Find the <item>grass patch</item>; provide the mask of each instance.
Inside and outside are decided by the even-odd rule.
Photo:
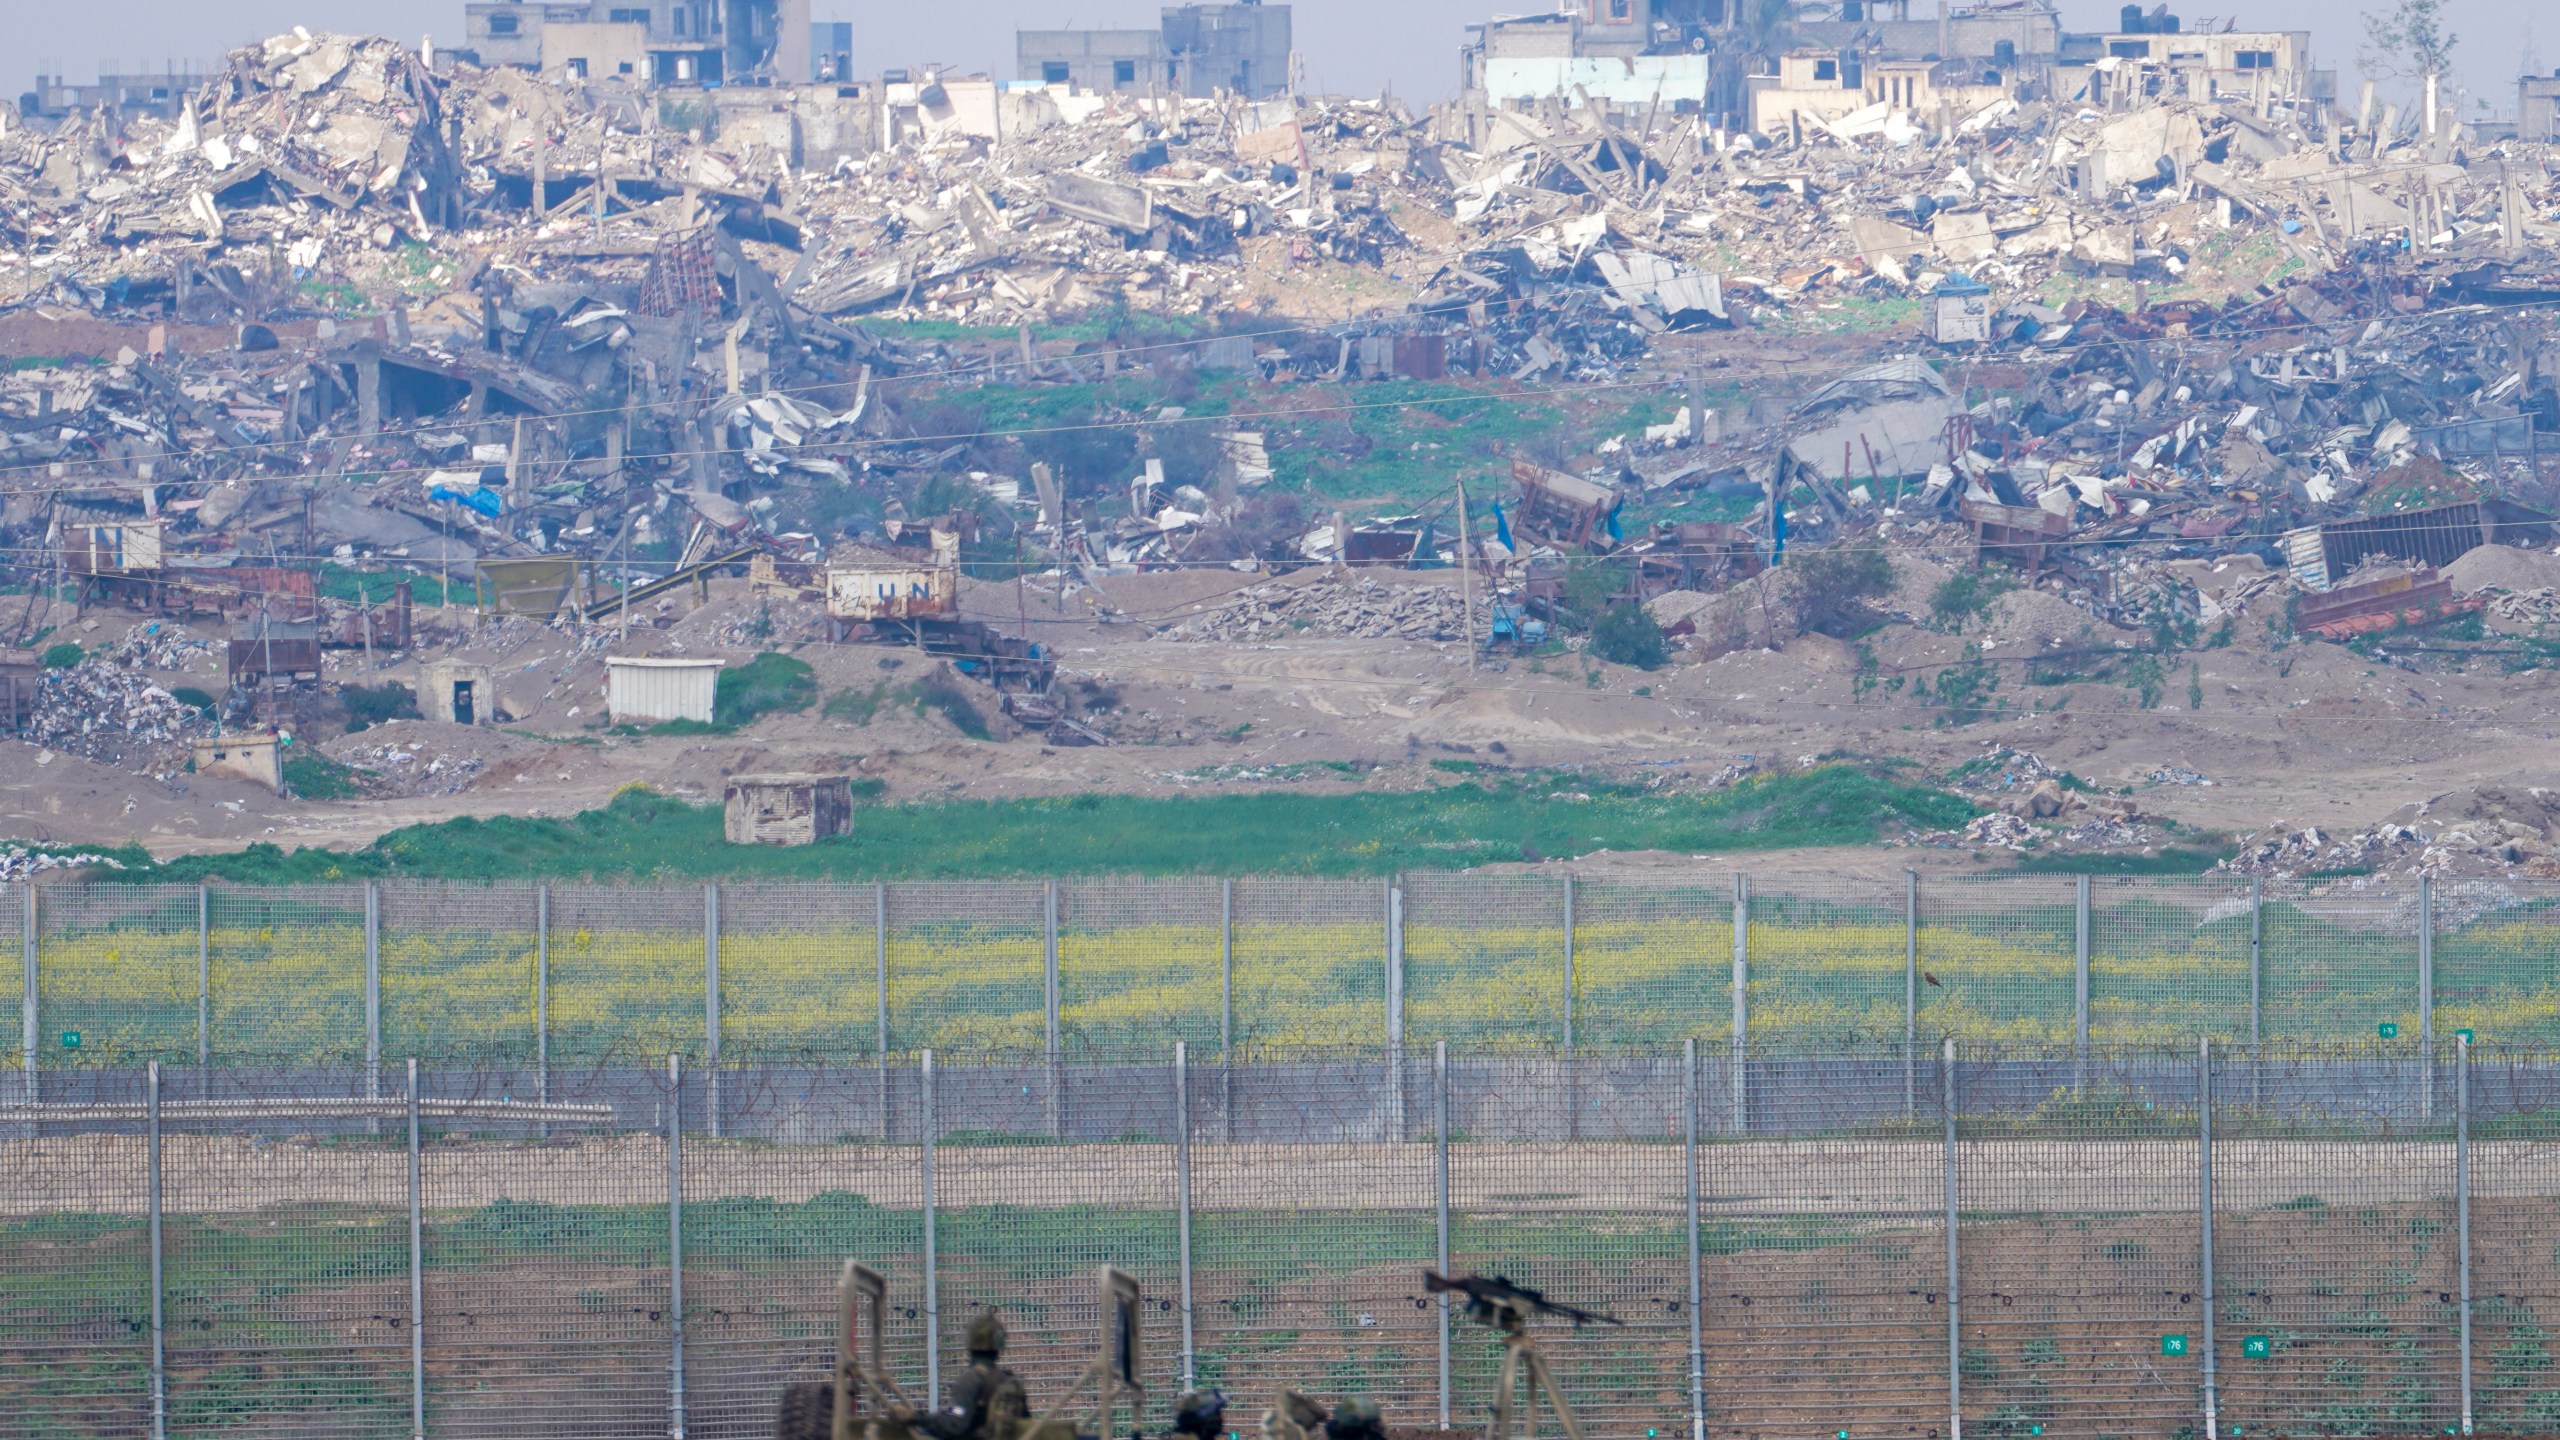
[[[937,713],[966,737],[983,740],[992,738],[988,724],[965,686],[947,673],[937,672],[903,683],[885,680],[863,689],[848,689],[828,698],[821,712],[826,718],[858,725],[869,725],[884,708],[899,707],[912,709],[916,714]]]
[[[363,793],[356,770],[314,750],[295,745],[281,765],[285,783],[294,794],[303,799],[326,801],[353,798]]]
[[[73,641],[64,641],[48,646],[40,656],[40,665],[47,670],[67,670],[79,665],[85,654],[82,645]]]
[[[1844,764],[1746,781],[1717,794],[1665,796],[1584,778],[1543,774],[1415,792],[1322,796],[1285,793],[1160,797],[1080,795],[1073,798],[936,802],[869,809],[856,833],[802,848],[732,847],[721,842],[721,810],[631,788],[602,809],[566,818],[465,818],[393,831],[359,851],[284,850],[265,844],[226,856],[187,856],[133,873],[166,880],[284,883],[397,875],[462,879],[724,875],[846,879],[1102,874],[1379,875],[1417,869],[1447,870],[1518,859],[1524,844],[1561,859],[1604,849],[1656,849],[1697,853],[1865,843],[1893,830],[1958,827],[1979,812],[1970,802],[1938,790],[1892,781]]]
[[[744,665],[723,669],[715,682],[714,723],[726,727],[742,727],[768,714],[802,712],[817,703],[819,690],[812,666],[794,657],[767,651]]]

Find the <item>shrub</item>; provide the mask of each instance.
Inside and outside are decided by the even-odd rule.
[[[1587,650],[1598,659],[1649,671],[1661,668],[1669,659],[1669,641],[1662,628],[1641,603],[1629,601],[1610,606],[1603,611],[1589,633]]]
[[[416,719],[421,717],[414,691],[407,685],[397,682],[387,682],[380,685],[349,684],[341,687],[338,698],[348,714],[347,733],[355,733],[390,719]],[[178,698],[185,700],[187,695],[180,693]]]
[[[818,701],[819,688],[811,666],[793,657],[767,651],[743,666],[722,670],[715,685],[714,722],[723,727],[744,726],[767,714],[805,711]]]
[[[1930,599],[1930,620],[1932,627],[1953,634],[1961,634],[1969,622],[1987,622],[1997,602],[2012,586],[2005,575],[1987,571],[1965,570],[1951,575],[1933,589]]]
[[[1789,557],[1782,568],[1788,597],[1804,630],[1851,640],[1873,628],[1879,618],[1868,602],[1891,592],[1896,580],[1891,560],[1880,548],[1841,546],[1805,550]]]
[[[40,658],[41,667],[48,670],[61,670],[76,667],[84,657],[83,647],[75,641],[63,641],[47,647]]]

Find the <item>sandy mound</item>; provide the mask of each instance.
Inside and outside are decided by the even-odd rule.
[[[2480,546],[2458,558],[2442,572],[2451,580],[2457,595],[2468,595],[2486,588],[2497,588],[2520,592],[2549,587],[2560,587],[2560,554],[2496,544]]]

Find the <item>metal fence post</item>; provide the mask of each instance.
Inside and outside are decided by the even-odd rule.
[[[1950,1411],[1949,1440],[1962,1440],[1960,1334],[1961,1294],[1958,1229],[1958,1200],[1956,1055],[1954,1038],[1947,1038],[1942,1048],[1942,1108],[1944,1112],[1944,1215],[1946,1250],[1947,1378]]]
[[[938,1124],[934,1055],[931,1047],[920,1051],[919,1062],[922,1149],[921,1158],[923,1248],[922,1293],[925,1325],[926,1407],[939,1404],[939,1327],[935,1160]]]
[[[548,941],[550,925],[550,887],[547,882],[536,885],[536,1033],[537,1095],[540,1102],[549,1103],[549,1094]],[[548,1134],[547,1124],[541,1133]]]
[[[407,1167],[409,1326],[411,1373],[411,1415],[413,1440],[425,1440],[425,1373],[422,1220],[422,1184],[419,1077],[417,1059],[407,1060]]]
[[[1222,881],[1221,937],[1220,1102],[1220,1137],[1223,1144],[1233,1141],[1233,1077],[1234,879],[1225,877]]]
[[[197,934],[197,1052],[200,1098],[209,1098],[210,1045],[209,1012],[209,891],[200,883],[198,895]]]
[[[1385,976],[1385,1011],[1389,1055],[1386,1094],[1388,1102],[1388,1138],[1391,1144],[1405,1140],[1404,1051],[1404,897],[1399,882],[1392,876],[1384,882],[1384,914],[1386,949]]]
[[[1732,942],[1730,1100],[1729,1115],[1731,1132],[1739,1136],[1748,1132],[1746,1057],[1748,1018],[1748,938],[1749,892],[1747,875],[1735,874],[1732,908]]]
[[[704,886],[704,996],[706,1023],[706,1102],[709,1136],[716,1141],[721,1135],[720,1063],[721,1059],[720,904],[720,886],[715,882]]]
[[[1918,882],[1916,870],[1906,870],[1905,903],[1905,950],[1906,972],[1904,1062],[1905,1120],[1916,1119],[1916,1020],[1919,966],[1917,959]]]
[[[1181,1329],[1181,1373],[1184,1390],[1196,1389],[1196,1361],[1194,1319],[1191,1159],[1191,1132],[1187,1045],[1178,1039],[1174,1045],[1173,1067],[1177,1173],[1179,1270]]]
[[[1056,881],[1044,881],[1044,1060],[1046,1071],[1044,1114],[1046,1133],[1052,1140],[1061,1136],[1061,993],[1058,948],[1058,910]]]
[[[2196,1095],[2199,1103],[2200,1272],[2203,1416],[2206,1440],[2214,1440],[2218,1433],[2216,1327],[2212,1147],[2212,1116],[2213,1104],[2211,1038],[2200,1037]]]
[[[1437,1268],[1442,1275],[1450,1271],[1449,1247],[1450,1129],[1446,1041],[1435,1041],[1434,1060],[1435,1138],[1435,1227]],[[1439,1428],[1448,1429],[1451,1419],[1451,1321],[1448,1293],[1442,1292],[1437,1309],[1437,1412]]]
[[[24,1100],[30,1107],[40,1102],[38,1075],[39,1047],[39,994],[37,893],[33,883],[22,881],[23,972],[22,991],[22,1059]],[[30,1121],[29,1134],[41,1134],[40,1122]]]
[[[682,1079],[680,1051],[668,1056],[668,1101],[666,1116],[669,1283],[670,1352],[669,1431],[672,1440],[685,1440],[687,1425],[687,1401],[684,1369],[685,1359],[682,1219],[682,1138],[681,1117]]]
[[[2434,915],[2432,878],[2423,875],[2419,878],[2418,901],[2419,1035],[2422,1118],[2431,1121],[2435,1114],[2435,1091],[2433,1011],[2435,994],[2433,939]]]
[[[2470,1126],[2472,1107],[2470,1076],[2470,1041],[2468,1035],[2457,1035],[2456,1078],[2456,1188],[2459,1278],[2459,1328],[2461,1430],[2466,1437],[2474,1431],[2473,1322],[2473,1284],[2471,1254],[2471,1203]]]
[[[366,1054],[366,1100],[378,1102],[380,1098],[381,1003],[380,966],[380,887],[378,882],[367,881],[365,889],[364,937]],[[379,1134],[380,1124],[378,1115],[368,1118],[368,1133]]]
[[[890,1140],[891,1111],[889,1071],[890,1034],[887,989],[887,895],[885,882],[875,883],[875,1059],[878,1083],[878,1132],[884,1145]]]
[[[1690,1419],[1692,1440],[1705,1440],[1705,1414],[1702,1329],[1702,1281],[1699,1228],[1698,1142],[1699,1126],[1699,1071],[1696,1039],[1692,1037],[1684,1041],[1681,1089],[1685,1168],[1686,1240],[1688,1290]]]
[[[161,1098],[162,1081],[160,1064],[155,1060],[147,1066],[147,1162],[150,1292],[150,1376],[152,1415],[151,1440],[167,1440],[167,1392],[165,1354],[165,1314]]]
[[[2075,1018],[2074,1089],[2085,1087],[2090,1049],[2091,947],[2091,897],[2090,876],[2083,874],[2075,878]]]
[[[1563,879],[1563,1046],[1566,1117],[1565,1133],[1568,1140],[1579,1139],[1579,1068],[1576,1063],[1575,1004],[1577,984],[1575,933],[1576,881],[1569,875]]]
[[[2263,877],[2253,876],[2250,882],[2250,1042],[2251,1046],[2250,1099],[2253,1107],[2261,1102],[2262,1080],[2263,900]]]

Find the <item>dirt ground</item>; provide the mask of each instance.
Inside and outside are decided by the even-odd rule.
[[[966,584],[968,612],[1049,644],[1091,721],[1122,744],[1062,749],[1026,737],[969,740],[940,717],[891,704],[862,724],[809,712],[767,718],[733,735],[618,736],[602,716],[606,653],[706,655],[742,664],[762,649],[788,649],[813,665],[826,696],[905,683],[933,664],[912,649],[824,642],[815,606],[754,599],[740,580],[715,582],[707,604],[675,598],[619,627],[587,630],[421,611],[431,645],[412,655],[329,651],[330,680],[416,682],[423,655],[451,655],[496,667],[507,725],[475,728],[411,721],[300,738],[381,777],[365,800],[315,803],[189,775],[165,783],[16,741],[0,741],[0,826],[16,836],[70,843],[138,841],[160,854],[227,848],[249,841],[348,847],[398,826],[459,815],[558,814],[594,807],[633,781],[704,799],[739,771],[845,767],[885,782],[890,800],[1105,792],[1168,794],[1263,788],[1403,788],[1435,783],[1428,761],[1456,757],[1517,767],[1592,764],[1677,782],[1834,753],[1910,759],[1934,774],[2001,744],[2031,751],[2101,787],[2130,787],[2143,813],[2207,836],[2275,823],[2351,828],[2463,786],[2560,786],[2552,672],[2416,674],[2324,642],[2271,645],[2261,594],[2222,648],[2200,650],[2154,710],[2119,683],[2002,684],[2011,713],[1960,726],[1892,681],[1943,672],[1974,642],[1994,656],[2111,648],[2134,640],[2048,590],[2013,591],[1964,636],[1891,623],[1858,648],[1817,634],[1768,639],[1767,597],[1749,585],[1700,607],[1700,630],[1743,634],[1743,647],[1702,660],[1694,648],[1653,674],[1566,656],[1477,662],[1451,637],[1348,638],[1278,629],[1267,640],[1185,640],[1159,633],[1210,614],[1248,586],[1341,586],[1333,571],[1279,577],[1214,569],[1111,578],[1058,595],[1053,583]],[[1867,849],[1809,861],[1878,872],[1987,863],[1955,850]],[[1947,565],[1905,556],[1890,609],[1916,617]],[[2197,566],[2208,596],[2261,573],[2246,558]],[[1357,571],[1358,578],[1389,587],[1458,584],[1449,572]],[[92,607],[78,622],[109,638],[148,617]],[[193,673],[154,674],[156,683],[220,692],[218,660]],[[1645,868],[1685,857],[1598,855],[1577,868]],[[1313,763],[1367,761],[1351,775]]]

